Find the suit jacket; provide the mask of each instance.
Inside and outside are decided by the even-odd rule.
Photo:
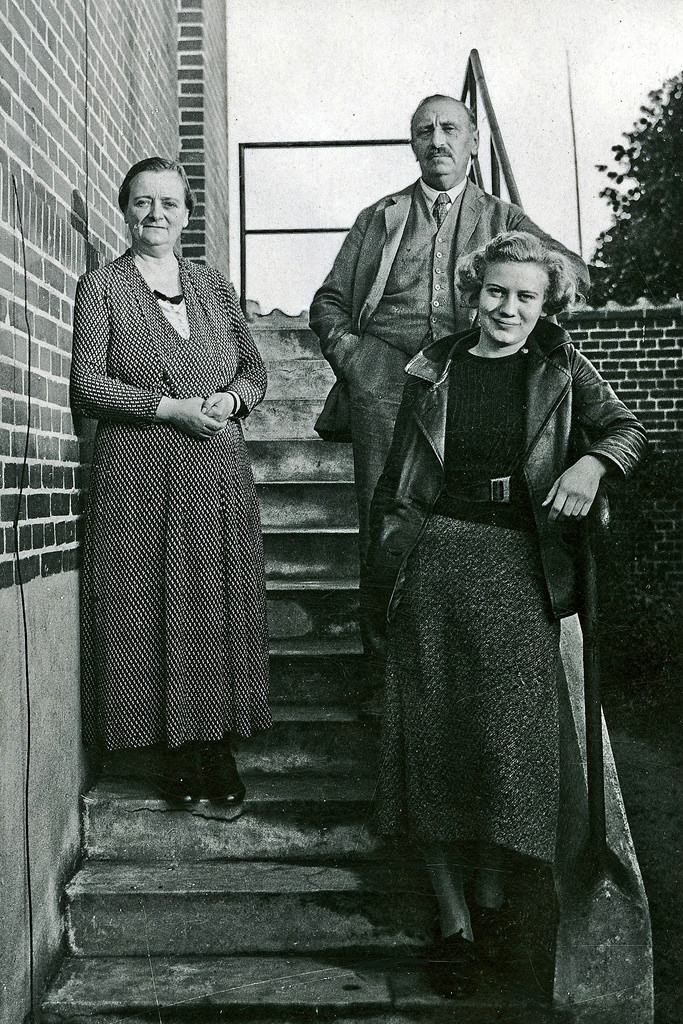
[[[158,328],[159,310],[155,299],[135,266],[132,251],[128,251],[113,262],[80,278],[76,291],[71,379],[71,401],[74,412],[95,418],[132,422],[152,422],[161,396],[189,397],[178,392],[178,384],[169,377],[167,353],[163,350]],[[207,339],[206,371],[215,391],[231,390],[240,396],[245,413],[252,410],[263,398],[266,386],[266,371],[242,314],[232,286],[215,269],[180,258],[179,267],[184,293],[191,291],[211,326],[211,338]]]
[[[605,459],[619,478],[629,473],[643,456],[646,444],[644,428],[585,357],[575,349],[568,334],[556,324],[540,319],[529,337],[525,408],[527,453],[522,469],[533,511],[549,597],[556,617],[574,614],[578,603],[575,524],[549,521],[543,502],[556,478],[582,454],[590,453]],[[457,362],[476,341],[478,329],[435,341],[412,359],[406,368],[408,378],[388,459],[374,495],[370,517],[369,579],[385,601],[392,589],[400,591],[401,569],[415,544],[443,487],[449,381],[457,369]]]
[[[415,188],[415,183],[400,192],[387,196],[361,212],[342,245],[331,271],[315,295],[310,310],[310,326],[320,339],[322,352],[339,377],[344,377],[344,365],[358,339],[363,333],[381,298],[405,228]],[[576,274],[579,291],[586,294],[589,286],[588,270],[582,260],[544,232],[517,207],[486,193],[468,179],[464,192],[454,242],[457,256],[477,249],[501,232],[514,230],[532,233],[568,258]],[[456,278],[454,282],[455,332],[470,327],[470,307],[459,291]]]

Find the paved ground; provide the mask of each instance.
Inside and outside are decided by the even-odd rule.
[[[649,901],[652,921],[655,971],[656,1024],[679,1024],[682,1018],[681,978],[682,974],[680,950],[683,943],[683,901],[681,897],[681,786],[680,736],[674,708],[665,708],[611,707],[607,704],[606,715],[629,822]]]

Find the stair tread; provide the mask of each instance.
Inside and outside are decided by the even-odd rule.
[[[297,639],[271,640],[270,645],[270,657],[317,657],[321,658],[341,656],[358,656],[362,654],[362,646],[359,640],[308,640],[304,637],[301,641]]]
[[[331,706],[319,705],[292,704],[290,705],[274,705],[271,710],[274,722],[354,722],[362,720],[357,712],[345,707],[330,705]]]
[[[262,534],[267,535],[275,536],[298,535],[351,535],[358,534],[358,526],[332,526],[312,525],[298,526],[297,525],[284,524],[270,524],[262,526]]]
[[[61,1013],[110,1013],[125,1007],[126,1015],[136,1010],[189,1010],[193,1007],[273,1009],[275,1015],[300,1008],[314,1015],[318,1007],[350,1012],[444,1010],[443,1021],[472,1021],[471,1012],[506,1006],[528,1006],[529,994],[501,991],[499,979],[485,981],[475,995],[456,1001],[442,999],[430,989],[422,964],[416,958],[391,956],[383,958],[271,956],[152,957],[148,958],[110,957],[86,957],[65,961],[43,1003],[43,1010],[59,1021]],[[524,1020],[531,1024],[546,1017],[529,1008]],[[537,1005],[542,1001],[533,993]]]
[[[306,864],[254,860],[250,861],[217,861],[141,864],[137,862],[86,861],[67,887],[69,897],[106,895],[139,897],[145,893],[163,897],[170,894],[199,896],[279,894],[344,893],[429,893],[429,886],[418,865],[366,863],[343,867],[312,863]]]
[[[366,802],[371,799],[375,784],[373,779],[314,775],[295,777],[290,774],[281,776],[261,773],[241,773],[247,790],[249,807],[259,803],[337,802]],[[103,776],[84,797],[86,804],[91,805],[96,802],[113,800],[123,804],[139,805],[142,800],[146,805],[166,807],[166,803],[156,795],[154,788],[143,780],[135,778],[125,779]]]
[[[272,487],[276,488],[286,486],[291,488],[328,487],[346,487],[353,486],[354,482],[352,475],[347,477],[349,478],[317,476],[313,478],[301,478],[283,477],[279,478],[271,477],[261,479],[257,478],[256,481],[259,491],[268,489]]]
[[[358,578],[330,578],[305,579],[273,578],[266,580],[266,591],[285,591],[318,590],[322,591],[337,590],[358,590],[359,582]]]

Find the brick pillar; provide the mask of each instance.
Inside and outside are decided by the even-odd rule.
[[[228,275],[227,83],[226,46],[226,16],[224,0],[178,0],[179,41],[178,46],[179,111],[180,121],[180,158],[187,172],[197,199],[197,206],[188,228],[183,234],[183,254],[189,258],[208,262]]]

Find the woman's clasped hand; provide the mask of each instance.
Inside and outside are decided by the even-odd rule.
[[[214,394],[205,399],[200,396],[182,399],[162,398],[157,409],[156,420],[168,423],[190,436],[200,439],[209,439],[219,434],[224,430],[235,410],[235,402],[233,396],[226,394]]]

